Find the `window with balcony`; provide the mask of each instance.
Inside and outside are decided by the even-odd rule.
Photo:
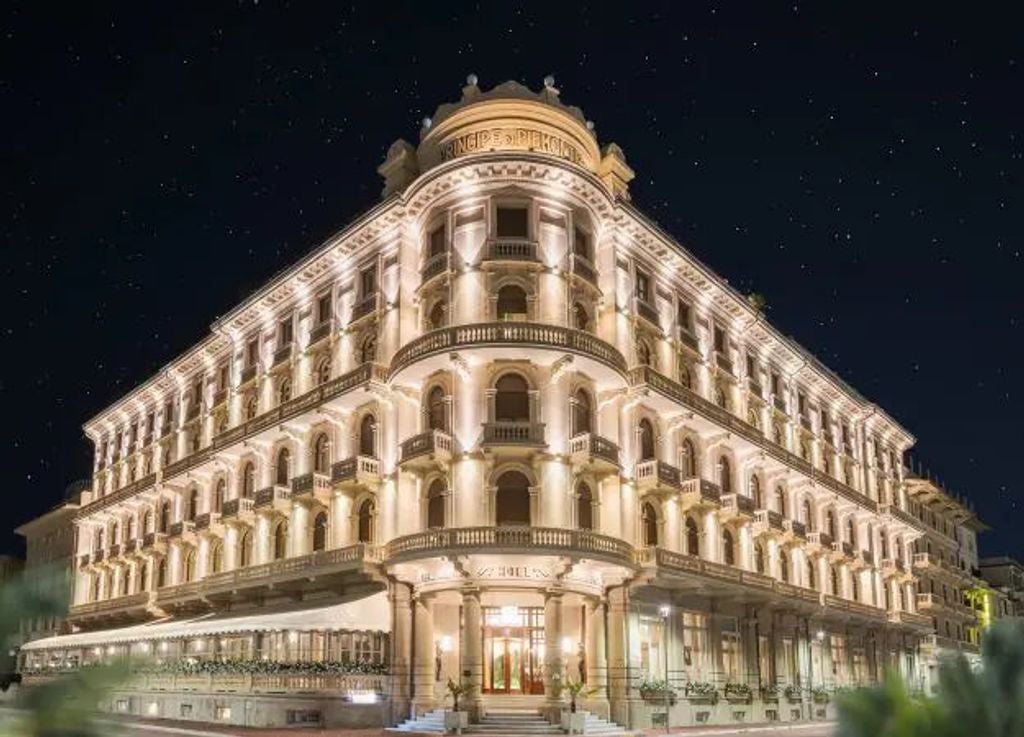
[[[290,481],[290,453],[288,448],[281,448],[277,455],[275,466],[275,484],[283,486],[287,486]]]
[[[721,541],[722,549],[722,559],[725,564],[730,565],[735,565],[736,557],[735,543],[733,534],[730,529],[725,529],[722,533]]]
[[[765,553],[763,545],[760,541],[755,544],[755,550],[754,554],[755,560],[755,568],[757,573],[761,574],[765,574]]]
[[[758,476],[754,474],[751,474],[748,485],[749,495],[753,501],[756,509],[764,509],[760,480]]]
[[[246,528],[241,537],[238,550],[238,566],[243,568],[252,565],[253,559],[253,534],[251,529]]]
[[[361,362],[366,363],[375,361],[377,356],[377,338],[375,333],[371,331],[363,340],[360,346],[359,357]]]
[[[448,432],[448,416],[447,405],[444,388],[440,386],[434,386],[429,392],[427,396],[426,417],[428,430],[438,430],[444,432]]]
[[[642,418],[638,425],[638,436],[640,455],[640,461],[655,460],[656,456],[655,447],[655,437],[653,425],[648,419]]]
[[[659,521],[657,511],[654,505],[650,502],[644,502],[641,511],[642,537],[643,545],[649,547],[657,546],[659,543]]]
[[[688,516],[685,521],[685,533],[686,553],[693,556],[699,556],[700,552],[700,548],[699,544],[700,536],[699,529],[697,523],[693,518]]]
[[[314,472],[322,474],[329,474],[331,466],[330,439],[326,433],[321,433],[316,438],[313,445],[313,468]]]
[[[376,509],[374,500],[371,498],[367,498],[359,505],[357,521],[357,541],[361,543],[373,543],[375,539],[375,531]]]
[[[591,320],[586,308],[579,302],[575,302],[572,309],[573,315],[573,325],[577,330],[584,331],[589,331],[591,328]]]
[[[785,548],[779,548],[778,556],[778,569],[779,579],[784,582],[789,582],[789,562]]]
[[[801,517],[800,521],[806,525],[807,531],[814,531],[816,527],[813,516],[811,503],[809,499],[805,497],[802,503],[801,510]]]
[[[248,368],[257,366],[259,362],[259,337],[255,337],[247,341],[245,353],[245,366]]]
[[[156,587],[159,588],[164,587],[168,582],[168,563],[166,557],[161,557],[156,565]]]
[[[520,286],[516,284],[506,284],[498,290],[496,309],[496,316],[499,321],[526,321],[528,312],[527,297],[526,291]]]
[[[576,496],[576,509],[577,527],[582,530],[593,530],[593,509],[594,499],[589,485],[583,482],[577,485]]]
[[[377,268],[376,264],[371,266],[360,271],[359,282],[360,296],[363,300],[376,294],[378,290]]]
[[[430,485],[427,492],[427,529],[438,529],[446,526],[446,485],[442,479],[435,479]]]
[[[273,554],[274,560],[279,560],[283,559],[287,556],[288,542],[288,531],[289,529],[287,520],[280,520],[274,529],[273,536]]]
[[[643,271],[637,269],[635,276],[634,293],[635,298],[640,302],[650,305],[652,302],[651,284],[649,275]]]
[[[590,235],[589,233],[579,226],[575,226],[573,230],[573,254],[588,261],[593,261],[593,252]]]
[[[697,459],[695,447],[691,439],[685,438],[682,442],[680,448],[680,471],[683,478],[695,478],[697,475]]]
[[[529,386],[525,378],[518,374],[508,373],[500,377],[495,384],[495,421],[502,422],[529,422],[531,419],[530,415]]]
[[[189,490],[185,506],[185,515],[184,519],[187,521],[194,521],[198,514],[199,500],[199,490],[194,487]]]
[[[497,481],[497,486],[495,500],[495,525],[500,526],[531,525],[529,482],[525,475],[517,471],[509,471],[502,474]]]
[[[333,295],[330,291],[318,297],[316,308],[316,321],[317,325],[322,325],[331,321],[333,314]]]
[[[196,580],[196,554],[194,550],[190,549],[185,556],[182,573],[183,583],[188,583]]]
[[[226,481],[224,478],[220,478],[216,482],[212,499],[211,507],[210,511],[214,513],[221,513],[226,496]]]
[[[593,410],[589,393],[581,388],[576,390],[571,401],[572,415],[572,436],[592,432],[592,424]]]
[[[430,231],[428,238],[428,258],[442,255],[447,251],[446,226],[442,223]]]
[[[806,558],[806,581],[807,587],[813,590],[817,590],[817,578],[815,570],[815,560],[811,558]]]
[[[732,493],[732,480],[731,465],[727,456],[723,455],[719,457],[717,465],[717,480],[722,494],[728,494]]]
[[[313,526],[312,549],[315,553],[327,549],[328,533],[328,516],[325,511],[321,511],[315,517]]]
[[[208,573],[213,574],[220,573],[223,569],[223,545],[219,542],[213,542],[210,547],[208,555]]]
[[[836,533],[836,524],[835,513],[831,508],[826,511],[825,522],[825,531],[828,535],[828,536],[834,540],[838,540],[838,537]]]
[[[243,466],[242,478],[241,498],[252,498],[255,491],[255,468],[253,462],[248,462]]]
[[[783,487],[780,485],[775,488],[774,496],[775,498],[775,511],[784,517],[788,515],[786,505],[786,496]]]
[[[447,323],[447,302],[443,299],[439,299],[434,303],[429,312],[427,318],[427,330],[435,330],[445,327]]]
[[[157,531],[161,533],[167,533],[171,524],[171,505],[169,501],[166,500],[161,503],[159,510],[159,526]]]
[[[524,206],[501,205],[496,208],[495,225],[495,233],[498,238],[529,238],[528,209]]]
[[[374,414],[368,413],[362,417],[359,427],[359,443],[358,441],[359,454],[368,457],[373,458],[377,458],[377,444],[376,440],[377,424]]]

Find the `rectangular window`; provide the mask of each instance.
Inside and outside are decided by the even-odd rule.
[[[714,348],[717,353],[725,355],[726,351],[726,333],[722,328],[716,325],[714,328]]]
[[[429,233],[429,246],[428,255],[431,257],[446,253],[446,237],[445,226],[442,224]]]
[[[677,322],[680,328],[692,333],[692,309],[689,303],[681,300],[677,304]]]
[[[524,207],[498,207],[496,211],[496,236],[500,238],[528,238],[528,210]]]
[[[665,624],[661,618],[641,616],[639,623],[640,664],[641,672],[645,673],[649,679],[663,679],[665,665],[663,659],[665,655],[663,644]]]
[[[317,324],[324,324],[331,320],[333,304],[332,295],[331,291],[319,297],[317,304]]]
[[[723,629],[721,642],[723,673],[727,682],[739,682],[742,678],[742,664],[741,641],[740,633],[736,631],[728,632]],[[733,622],[735,628],[735,619]]]
[[[227,389],[229,382],[229,367],[228,363],[223,363],[218,367],[217,382],[217,387],[218,391]]]
[[[773,371],[770,375],[770,385],[772,394],[776,396],[782,396],[781,379],[779,374]]]
[[[173,412],[174,402],[168,401],[165,406],[163,416],[163,434],[167,434],[172,428],[174,411]]]
[[[592,259],[589,235],[581,228],[575,226],[574,231],[573,253],[577,256],[588,260]]]
[[[747,355],[746,360],[746,371],[747,377],[756,380],[757,378],[757,369],[756,360],[752,355]]]
[[[138,437],[138,425],[137,421],[130,424],[129,439],[129,446],[133,451],[137,443]]]
[[[279,348],[291,344],[293,336],[293,326],[292,319],[290,316],[279,323]]]
[[[648,275],[643,272],[638,270],[636,273],[635,290],[635,296],[639,301],[650,304],[650,281]]]
[[[798,392],[797,397],[798,412],[802,416],[806,416],[807,411],[806,400],[806,396],[802,392]]]
[[[371,267],[363,270],[360,275],[360,293],[363,298],[371,296],[377,292],[377,270],[375,265]]]
[[[148,415],[146,420],[145,431],[143,442],[144,446],[149,445],[152,439],[155,428],[155,413],[151,411]]]
[[[256,366],[259,358],[259,338],[256,337],[249,340],[246,347],[246,367]]]

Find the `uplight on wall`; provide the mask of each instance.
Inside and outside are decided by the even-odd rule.
[[[452,651],[454,646],[453,642],[453,638],[449,635],[444,635],[440,637],[438,642],[438,646],[441,652],[448,653]]]

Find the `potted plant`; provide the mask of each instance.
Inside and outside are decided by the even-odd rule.
[[[644,679],[639,685],[639,689],[641,697],[644,701],[664,704],[667,700],[670,705],[674,705],[676,701],[676,696],[674,688],[667,681],[659,679]]]
[[[724,695],[727,700],[733,702],[749,702],[752,697],[752,690],[748,684],[733,682],[727,682],[724,687]]]
[[[561,728],[569,734],[583,734],[585,730],[586,712],[577,712],[577,698],[589,696],[597,692],[597,688],[589,688],[582,681],[569,678],[565,681],[560,683],[558,687],[559,692],[566,692],[569,696],[569,708],[561,712]]]
[[[713,683],[707,682],[691,681],[686,684],[684,691],[684,695],[689,701],[717,703],[718,695],[717,689]]]
[[[460,709],[459,699],[462,697],[468,696],[472,690],[470,685],[461,683],[457,683],[451,678],[449,678],[446,687],[446,691],[453,701],[453,709],[445,712],[445,718],[444,722],[446,731],[453,731],[457,734],[461,734],[463,729],[468,726],[468,712]]]

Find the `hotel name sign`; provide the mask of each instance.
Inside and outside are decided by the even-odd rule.
[[[532,151],[553,155],[567,160],[575,164],[582,164],[584,158],[578,146],[562,136],[552,133],[522,126],[498,126],[464,133],[440,144],[441,161],[446,161],[474,153],[497,150]]]

